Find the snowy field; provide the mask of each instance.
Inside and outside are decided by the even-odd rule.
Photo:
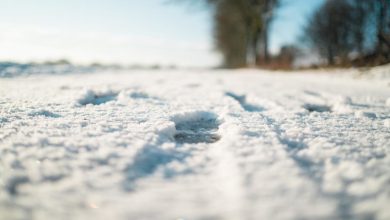
[[[40,220],[89,220],[217,220],[344,219],[390,219],[390,76],[390,66],[377,68],[361,76],[358,70],[288,73],[274,73],[252,70],[222,71],[137,71],[85,74],[46,75],[0,78],[0,220]]]

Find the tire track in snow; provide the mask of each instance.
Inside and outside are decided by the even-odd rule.
[[[300,168],[302,172],[307,178],[313,182],[317,189],[318,194],[324,197],[337,201],[337,218],[344,219],[376,219],[369,213],[359,215],[353,214],[353,209],[355,197],[346,192],[346,185],[344,185],[340,192],[334,193],[325,192],[322,188],[325,182],[324,178],[325,176],[325,165],[322,161],[320,163],[310,160],[310,158],[306,158],[299,155],[300,151],[310,148],[308,145],[301,141],[297,141],[288,137],[283,130],[280,125],[275,120],[271,119],[270,120],[272,124],[272,127],[278,135],[279,141],[286,146],[286,150],[290,156],[296,163]]]
[[[297,140],[289,138],[289,137],[282,128],[282,124],[265,112],[253,112],[245,108],[240,97],[245,97],[245,95],[241,96],[238,96],[231,92],[226,95],[238,101],[245,111],[253,117],[262,117],[268,127],[275,135],[279,143],[283,146],[285,151],[294,162],[301,171],[300,173],[307,177],[305,178],[310,181],[315,189],[316,193],[322,195],[326,199],[336,201],[337,205],[337,211],[336,216],[332,216],[333,218],[350,219],[367,219],[374,218],[369,213],[358,216],[354,215],[352,210],[353,206],[354,197],[348,194],[345,189],[344,189],[338,193],[326,193],[321,188],[324,183],[323,177],[324,179],[325,168],[323,164],[319,164],[306,158],[299,156],[300,151],[308,148],[308,145],[303,142],[303,140]],[[299,100],[305,104],[302,104],[303,108],[308,106],[313,108],[313,110],[306,108],[309,112],[315,111],[318,112],[326,112],[330,111],[330,107],[326,106],[311,104],[303,100]],[[251,132],[251,136],[255,136],[255,132]],[[323,97],[318,97],[325,101],[326,101]],[[321,95],[315,94],[316,98]]]
[[[210,112],[188,112],[181,115],[173,115],[172,120],[175,124],[176,132],[171,133],[172,142],[177,134],[190,133],[189,137],[177,138],[175,146],[167,149],[159,147],[166,143],[166,139],[149,144],[140,149],[134,158],[132,163],[126,168],[125,173],[126,178],[124,184],[124,189],[128,191],[132,191],[136,192],[137,183],[143,179],[153,175],[158,171],[162,171],[163,178],[172,178],[172,176],[165,176],[169,164],[175,162],[185,166],[189,166],[190,174],[198,175],[190,172],[197,172],[206,173],[197,178],[201,184],[208,183],[207,191],[218,192],[218,197],[211,200],[211,205],[219,211],[213,210],[214,215],[210,215],[210,219],[219,219],[234,220],[236,219],[255,220],[256,214],[252,211],[256,209],[248,198],[251,197],[250,192],[246,191],[247,178],[243,177],[241,165],[242,161],[236,159],[236,154],[235,150],[239,144],[240,140],[235,132],[231,133],[227,137],[221,136],[219,141],[215,142],[215,138],[209,139],[211,131],[212,136],[215,129],[231,129],[225,126],[225,118],[222,116],[223,123],[219,124],[220,117]],[[193,167],[194,165],[185,163],[187,159],[191,159],[198,150],[201,153],[204,160],[200,167]],[[208,194],[201,191],[197,193],[197,197],[210,199]],[[229,212],[229,218],[223,217],[218,215]],[[193,146],[183,151],[179,150],[186,146]],[[173,178],[180,178],[184,173],[180,173]],[[219,134],[225,133],[225,131],[220,131]],[[220,206],[222,201],[224,205]]]
[[[236,184],[237,191],[241,191],[244,204],[243,219],[268,218],[283,219],[287,218],[292,219],[307,218],[304,216],[316,215],[321,212],[320,217],[329,217],[329,213],[332,213],[333,202],[325,198],[317,198],[317,191],[316,182],[306,177],[301,175],[301,169],[299,165],[286,149],[286,144],[280,136],[279,131],[272,126],[272,120],[262,112],[255,112],[249,111],[243,107],[241,102],[233,97],[234,102],[225,116],[225,128],[222,132],[227,139],[222,138],[221,143],[225,143],[224,151],[231,154],[231,163],[236,164],[239,171],[239,176],[235,177],[240,184]],[[291,208],[279,214],[276,207],[261,207],[262,200],[269,199],[269,195],[273,195],[272,199],[276,200],[275,204],[282,204],[286,203],[285,206]],[[308,205],[314,209],[303,213],[295,213],[300,209],[305,209]],[[283,200],[279,201],[278,195],[283,192]],[[289,205],[287,201],[291,201],[294,200],[294,206]],[[227,97],[232,98],[230,94],[225,94]],[[237,110],[238,105],[243,108]],[[262,121],[265,124],[258,124]],[[238,110],[240,113],[236,114]],[[333,218],[337,216],[330,216]]]
[[[279,121],[272,117],[264,115],[266,118],[270,127],[275,132],[280,143],[286,146],[286,151],[295,162],[301,170],[303,175],[305,175],[314,185],[317,189],[317,193],[326,198],[333,200],[337,202],[337,214],[336,218],[345,219],[373,219],[374,217],[369,213],[357,215],[353,214],[354,196],[347,194],[345,186],[339,193],[332,193],[324,192],[322,188],[324,182],[325,170],[325,166],[323,163],[319,163],[299,155],[300,151],[310,148],[304,141],[304,139],[298,140],[290,138],[286,132],[282,127],[283,123],[286,122],[286,118],[281,117]],[[326,113],[332,111],[332,107],[327,105],[312,104],[302,99],[298,99],[303,102],[302,106],[311,113],[311,112]],[[318,94],[309,93],[309,95],[318,97],[328,104],[330,102]]]

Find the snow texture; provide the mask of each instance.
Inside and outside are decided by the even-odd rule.
[[[390,88],[388,83],[389,67],[379,67],[363,76],[356,70],[319,71],[315,73],[283,73],[254,70],[220,71],[136,71],[125,73],[107,73],[54,75],[43,74],[0,79],[0,219],[11,220],[40,219],[86,219],[179,220],[338,219],[390,219]],[[381,77],[374,76],[377,71]]]

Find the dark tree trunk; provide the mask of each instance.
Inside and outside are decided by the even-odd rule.
[[[264,42],[264,58],[266,63],[270,62],[269,61],[269,44],[268,33],[269,23],[268,18],[266,21],[265,19],[264,30],[264,34],[263,38]]]
[[[329,45],[327,49],[327,53],[328,65],[332,66],[333,65],[335,64],[333,50],[330,45]]]
[[[390,44],[384,36],[385,36],[385,31],[387,20],[387,14],[388,6],[386,0],[380,0],[378,23],[378,28],[377,26],[378,31],[377,36],[378,47],[378,51],[381,55],[383,51],[383,49],[384,47],[389,45]]]
[[[260,58],[259,51],[259,43],[261,32],[261,30],[259,29],[257,30],[256,31],[256,32],[254,36],[255,38],[253,43],[254,51],[255,64],[258,65],[259,65]]]

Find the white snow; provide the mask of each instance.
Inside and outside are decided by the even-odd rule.
[[[389,66],[373,69],[367,76],[353,70],[283,73],[252,70],[222,71],[149,71],[107,72],[88,74],[49,75],[44,74],[0,79],[0,219],[87,219],[178,220],[333,219],[390,219],[390,89],[387,76],[390,71]],[[380,77],[374,76],[379,71]]]

